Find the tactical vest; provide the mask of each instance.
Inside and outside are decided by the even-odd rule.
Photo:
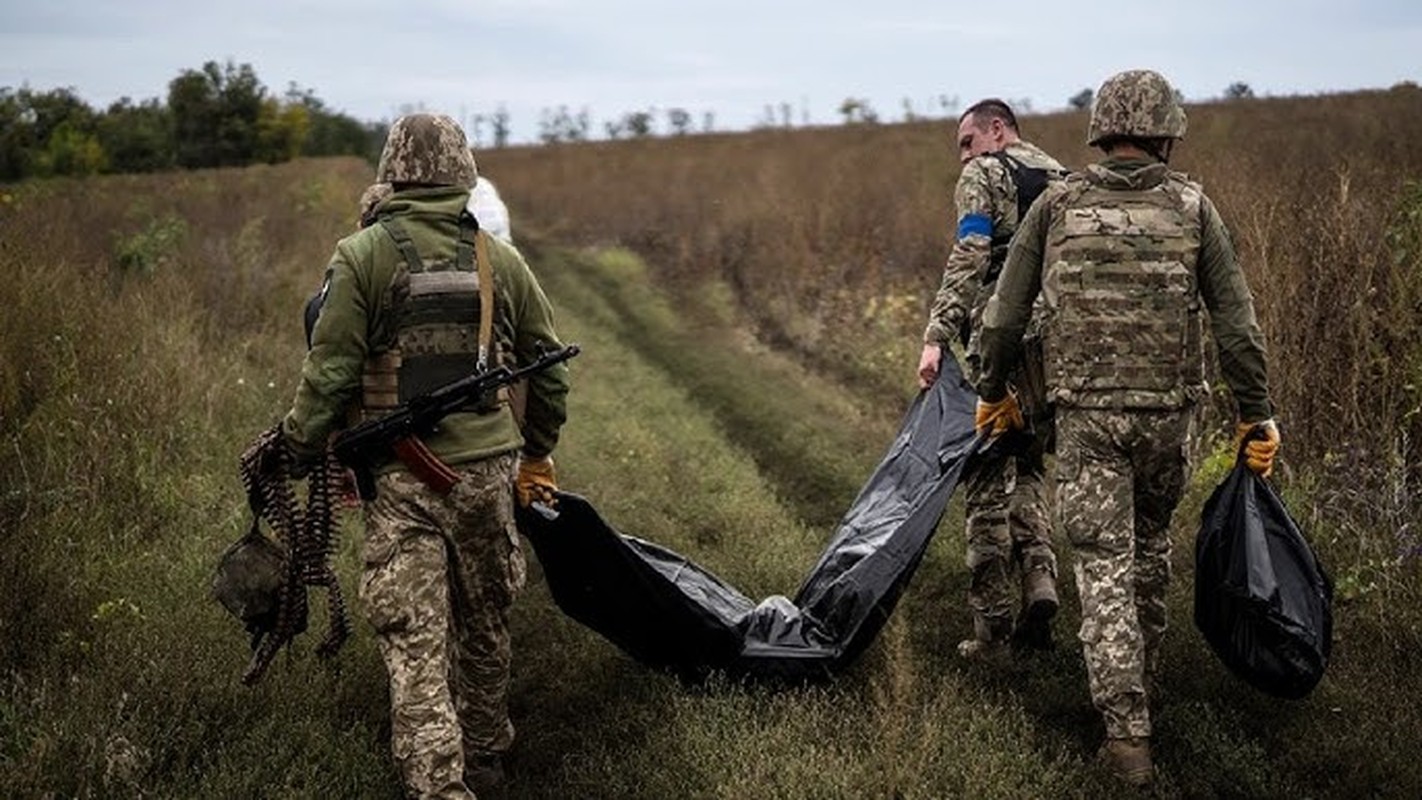
[[[961,322],[958,332],[959,341],[968,349],[970,359],[976,357],[977,347],[972,335],[980,326],[982,313],[996,288],[997,281],[1004,266],[1015,227],[1011,231],[1000,225],[995,225],[990,242],[989,264],[982,276],[970,312]],[[1068,174],[1065,170],[1043,167],[1032,167],[1003,151],[987,154],[998,160],[1007,171],[1015,191],[1018,227],[1035,200],[1054,181],[1062,179]],[[1034,321],[1028,338],[1037,338],[1040,334]]]
[[[987,154],[999,161],[1007,171],[1015,189],[1018,226],[1022,222],[1032,204],[1052,181],[1064,178],[1067,173],[1062,170],[1028,166],[1017,158],[1003,151]],[[994,286],[1005,262],[1013,231],[1002,230],[1002,226],[995,226],[991,239],[990,265],[983,282]]]
[[[454,259],[425,264],[404,226],[391,215],[382,215],[377,222],[394,241],[404,262],[398,266],[391,287],[392,347],[372,354],[366,361],[362,381],[363,413],[374,417],[431,390],[500,363],[502,349],[493,335],[495,284],[484,238],[472,216],[461,213],[459,238]],[[504,389],[469,408],[472,412],[487,413],[508,400]]]
[[[1047,384],[1053,401],[1066,405],[1097,407],[1174,409],[1194,402],[1203,384],[1202,325],[1196,265],[1201,236],[1200,191],[1179,177],[1172,174],[1155,187],[1137,190],[1109,189],[1084,176],[1073,177],[1054,214],[1045,252],[1044,293],[1049,314],[1044,352]]]

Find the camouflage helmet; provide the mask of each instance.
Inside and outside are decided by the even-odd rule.
[[[281,587],[286,567],[286,552],[284,547],[262,534],[255,523],[248,533],[229,547],[220,558],[212,584],[212,595],[230,613],[244,624],[250,632],[272,628],[275,624]]]
[[[463,130],[454,120],[445,115],[419,113],[402,116],[391,125],[377,168],[376,183],[409,183],[469,187],[477,177],[476,167]]]
[[[1163,76],[1151,70],[1131,70],[1116,74],[1106,80],[1095,95],[1092,104],[1087,143],[1092,147],[1108,138],[1115,136],[1182,139],[1186,131],[1186,117],[1173,88]]]

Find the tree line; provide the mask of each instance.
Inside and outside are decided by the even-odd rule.
[[[0,181],[15,181],[30,177],[142,172],[283,162],[301,156],[353,155],[374,159],[385,137],[386,124],[364,122],[330,109],[311,91],[292,84],[279,96],[262,84],[250,64],[207,62],[199,69],[185,69],[169,83],[166,98],[136,102],[126,96],[101,110],[89,106],[70,87],[38,92],[27,87],[0,87]]]
[[[184,70],[169,83],[166,98],[135,102],[126,96],[102,109],[91,108],[70,87],[38,92],[27,87],[0,87],[0,181],[15,181],[30,177],[142,172],[283,162],[301,156],[353,155],[376,160],[387,130],[386,122],[365,122],[332,110],[312,92],[293,83],[279,96],[261,83],[251,65],[228,62],[207,61],[201,68]],[[541,113],[537,139],[542,145],[593,139],[593,121],[587,107],[576,111],[562,106]],[[657,109],[631,111],[602,124],[607,140],[656,136]],[[485,125],[496,148],[509,144],[511,126],[508,111],[502,106],[493,114],[476,114],[470,122],[471,142],[483,147]],[[956,117],[959,104],[957,96],[940,95],[917,107],[907,97],[903,101],[903,122]],[[715,131],[715,116],[711,111],[702,112],[699,129],[690,110],[665,109],[665,134],[674,136]],[[881,120],[866,98],[848,97],[837,108],[845,124],[875,124]],[[767,106],[754,128],[792,127],[795,109],[788,103]],[[1254,96],[1248,84],[1238,81],[1225,89],[1225,99],[1242,99]],[[1087,87],[1069,99],[1070,108],[1089,109],[1094,93]],[[1020,114],[1032,113],[1030,100],[1011,100]],[[810,125],[808,108],[799,108],[800,125]]]

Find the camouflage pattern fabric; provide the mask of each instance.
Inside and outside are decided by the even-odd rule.
[[[1183,139],[1187,126],[1186,116],[1173,88],[1163,76],[1151,70],[1132,70],[1119,73],[1107,79],[1094,96],[1088,129],[1087,144],[1094,146],[1112,136]]]
[[[396,120],[390,128],[376,171],[376,181],[382,183],[405,183],[458,186],[467,189],[473,185],[477,177],[477,169],[464,132],[455,121],[446,115],[419,113],[404,116]]]
[[[1013,628],[1013,608],[1021,576],[1034,569],[1043,569],[1055,578],[1058,564],[1051,546],[1052,525],[1049,516],[1049,489],[1045,481],[1044,438],[1036,435],[1023,453],[982,460],[964,477],[965,489],[967,550],[966,561],[970,574],[968,600],[974,619],[975,638],[986,640],[1005,640]]]
[[[1108,738],[1145,737],[1152,733],[1148,704],[1159,669],[1161,644],[1166,628],[1165,592],[1170,576],[1168,525],[1188,475],[1187,447],[1195,414],[1191,387],[1198,357],[1190,317],[1197,293],[1208,311],[1223,374],[1245,420],[1271,417],[1264,349],[1250,294],[1217,211],[1198,188],[1158,163],[1113,158],[1046,191],[1023,220],[984,316],[980,395],[993,400],[1005,394],[1034,302],[1042,296],[1048,315],[1059,314],[1063,294],[1075,295],[1081,315],[1108,313],[1117,336],[1135,325],[1143,332],[1126,347],[1115,347],[1100,338],[1108,329],[1084,320],[1049,319],[1046,348],[1069,348],[1055,356],[1076,366],[1048,368],[1048,387],[1056,402],[1056,529],[1071,542],[1077,557],[1074,569],[1082,606],[1081,632],[1092,700],[1103,715]],[[1087,301],[1136,296],[1140,304]]]
[[[401,366],[388,358],[397,333],[393,304],[401,289],[396,280],[405,263],[397,244],[380,224],[342,238],[329,264],[326,298],[317,321],[293,404],[283,423],[283,433],[293,448],[303,455],[321,453],[331,433],[346,423],[348,404],[362,395],[362,377],[370,366],[383,400],[372,408],[388,405],[398,396],[392,379]],[[566,412],[569,369],[562,363],[530,377],[526,414],[521,427],[507,406],[488,414],[459,412],[446,417],[438,431],[425,438],[429,448],[446,463],[455,464],[521,448],[534,458],[554,450]],[[551,304],[517,249],[489,236],[487,248],[497,287],[494,332],[500,352],[514,365],[530,363],[544,351],[560,347]],[[399,220],[422,258],[429,263],[453,259],[459,240],[459,221],[469,194],[456,186],[402,190],[384,202],[380,211]],[[470,319],[476,318],[477,304],[470,307]]]
[[[383,202],[393,195],[393,186],[388,183],[373,183],[363,191],[358,204],[358,228],[368,227],[376,221],[376,211]]]
[[[1220,372],[1238,404],[1240,419],[1259,420],[1273,416],[1268,387],[1265,351],[1250,292],[1219,213],[1197,186],[1157,162],[1112,158],[1045,190],[1021,224],[995,291],[984,312],[977,389],[984,398],[997,399],[1004,395],[1018,362],[1030,318],[1045,313],[1049,330],[1056,327],[1060,287],[1052,285],[1050,273],[1065,274],[1060,262],[1069,214],[1082,223],[1100,220],[1099,241],[1109,246],[1100,252],[1077,251],[1077,274],[1085,274],[1087,260],[1093,264],[1092,286],[1073,289],[1104,290],[1099,280],[1164,281],[1165,275],[1126,276],[1113,261],[1128,253],[1124,245],[1110,246],[1115,236],[1136,238],[1144,249],[1128,255],[1135,257],[1161,252],[1160,264],[1189,263],[1197,299],[1177,296],[1188,315],[1202,303],[1208,310],[1212,337],[1218,349]],[[1073,320],[1079,332],[1073,357],[1091,365],[1092,372],[1110,379],[1116,358],[1127,358],[1153,374],[1118,372],[1113,385],[1093,377],[1088,385],[1058,385],[1058,381],[1080,379],[1082,372],[1060,369],[1046,380],[1057,406],[1183,408],[1200,391],[1196,323],[1152,319],[1148,307],[1135,312],[1119,306],[1111,311],[1114,323],[1144,327],[1171,325],[1187,337],[1167,347],[1163,338],[1153,333],[1141,340],[1158,342],[1158,352],[1144,352],[1134,346],[1127,352],[1113,352],[1093,339],[1094,326]],[[1114,196],[1139,198],[1156,193],[1190,201],[1177,212],[1186,224],[1174,242],[1154,241],[1131,211],[1121,209],[1102,216],[1085,202],[1115,203]],[[1166,370],[1179,386],[1160,392],[1156,370]],[[1143,209],[1143,218],[1158,222],[1169,213],[1168,208]],[[1078,312],[1096,313],[1088,294],[1082,290]],[[1180,244],[1186,235],[1199,243],[1192,253]],[[1059,345],[1049,332],[1046,343],[1048,350]],[[1135,378],[1149,378],[1150,384],[1133,386]],[[1082,183],[1091,184],[1090,194],[1083,193]]]
[[[1055,577],[1055,557],[1051,550],[1042,455],[1045,444],[1041,437],[1032,445],[1033,455],[983,461],[965,479],[966,532],[968,541],[966,561],[971,577],[968,598],[977,638],[1005,638],[1011,629],[1015,574],[1037,566],[1048,566]],[[1018,225],[1017,188],[1007,167],[997,157],[979,156],[966,163],[957,183],[954,197],[958,220],[973,216],[991,220],[991,233],[973,232],[955,238],[931,312],[924,340],[946,348],[957,341],[965,324],[970,332],[963,368],[970,382],[977,381],[977,331],[995,283],[985,280],[996,259],[1005,254],[993,252],[993,239],[1008,240]],[[1060,163],[1029,141],[1009,143],[1004,152],[1029,168],[1062,169]],[[1045,432],[1043,398],[1023,398],[1027,413],[1033,414],[1039,431]]]
[[[1161,646],[1166,628],[1166,590],[1170,577],[1169,523],[1188,476],[1188,448],[1193,416],[1189,409],[1173,411],[1123,411],[1061,407],[1057,413],[1056,509],[1058,530],[1070,541],[1076,556],[1074,571],[1083,609],[1079,637],[1083,645],[1092,700],[1104,717],[1108,738],[1150,736],[1151,730],[1148,700],[1159,670]]]
[[[361,593],[391,682],[392,750],[410,796],[425,798],[474,798],[464,779],[466,761],[507,751],[515,738],[507,707],[511,651],[506,613],[526,581],[526,564],[514,522],[512,485],[516,459],[511,453],[457,466],[461,478],[449,495],[439,496],[410,474],[398,471],[377,477],[377,498],[368,505]]]
[[[991,233],[974,232],[954,239],[930,313],[923,341],[946,346],[958,340],[963,325],[967,324],[975,334],[984,308],[994,284],[984,282],[995,256],[1002,257],[1005,253],[993,254],[993,239],[1007,241],[1018,226],[1017,190],[1009,170],[999,159],[985,155],[970,160],[963,168],[955,187],[954,200],[958,221],[974,216],[987,218],[991,223]],[[1061,170],[1062,166],[1044,151],[1029,142],[1019,141],[1008,145],[1003,151],[1027,167]],[[970,343],[970,352],[975,352],[975,343]]]
[[[1045,367],[1050,397],[1060,404],[1153,408],[1181,408],[1198,398],[1204,381],[1201,342],[1201,302],[1195,276],[1202,235],[1200,188],[1160,165],[1143,170],[1144,185],[1132,186],[1101,165],[1091,165],[1085,174],[1069,177],[1057,202],[1044,256],[1043,292],[1048,310]]]

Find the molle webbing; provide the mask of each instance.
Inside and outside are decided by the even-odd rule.
[[[1046,357],[1048,381],[1057,400],[1074,404],[1166,408],[1184,406],[1203,379],[1196,263],[1200,237],[1198,197],[1167,183],[1147,190],[1109,190],[1091,185],[1068,194],[1052,228],[1047,249],[1045,287],[1053,302]]]
[[[371,356],[367,359],[362,376],[362,403],[365,413],[371,415],[379,415],[393,410],[399,406],[398,379],[401,356],[398,350],[389,350]]]
[[[378,221],[396,244],[405,264],[397,270],[392,299],[395,339],[393,348],[368,358],[365,371],[364,392],[366,412],[385,411],[438,387],[498,363],[499,355],[493,336],[495,281],[485,239],[472,217],[462,214],[454,259],[427,265],[401,222],[387,214]],[[507,392],[502,391],[469,409],[489,412],[506,400]]]

